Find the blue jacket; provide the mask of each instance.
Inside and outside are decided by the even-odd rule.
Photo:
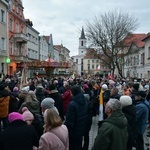
[[[136,107],[135,105],[136,109],[136,121],[137,129],[137,133],[142,134],[144,134],[144,132],[146,128],[146,127],[148,124],[149,109],[149,104],[147,100],[142,100],[144,101],[140,101],[136,102]]]

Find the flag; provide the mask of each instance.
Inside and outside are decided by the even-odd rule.
[[[20,85],[20,89],[22,89],[23,86],[27,84],[27,80],[26,75],[27,71],[26,73],[26,68],[23,68],[22,72]]]
[[[101,90],[100,92],[99,99],[99,121],[102,121],[104,119],[103,108],[103,92],[105,91]]]
[[[75,77],[74,72],[70,77],[69,79],[73,79],[74,81]]]
[[[100,70],[100,64],[96,69],[96,70]]]

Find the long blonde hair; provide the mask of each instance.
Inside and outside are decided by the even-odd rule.
[[[51,109],[47,109],[44,113],[45,128],[47,129],[50,128],[54,128],[62,125],[62,121],[60,117],[56,111],[57,110]]]

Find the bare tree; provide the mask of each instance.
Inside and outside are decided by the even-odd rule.
[[[91,42],[92,46],[98,46],[101,51],[100,56],[103,55],[105,55],[105,60],[110,60],[105,62],[112,71],[114,75],[115,68],[116,69],[117,68],[121,77],[123,76],[122,71],[122,66],[124,62],[123,57],[126,54],[122,52],[124,51],[123,50],[124,44],[123,46],[123,41],[127,35],[132,32],[137,28],[138,24],[136,19],[127,13],[117,12],[107,12],[109,13],[105,13],[98,16],[95,16],[93,21],[86,21],[86,28],[85,26],[86,36],[87,36],[89,41]],[[103,60],[103,57],[100,57],[101,60]]]

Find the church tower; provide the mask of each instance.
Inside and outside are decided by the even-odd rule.
[[[86,53],[86,40],[84,32],[84,28],[82,27],[81,35],[79,39],[79,46],[78,51],[79,49],[78,54],[81,55],[85,55]]]

